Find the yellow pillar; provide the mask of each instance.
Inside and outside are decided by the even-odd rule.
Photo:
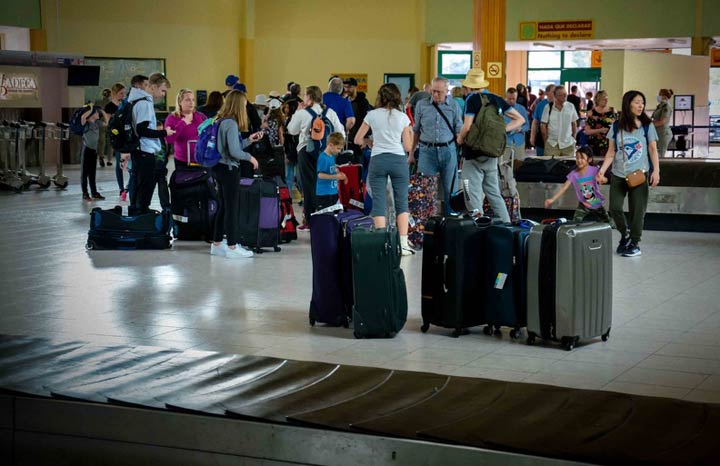
[[[499,95],[504,95],[506,60],[505,56],[506,24],[506,0],[474,0],[473,11],[473,50],[481,52],[481,66],[485,73],[485,78],[490,82],[489,91]],[[489,72],[488,63],[501,63],[499,76],[493,77]],[[498,70],[495,65],[492,70]]]
[[[47,33],[45,29],[30,29],[30,47],[31,51],[42,52],[47,50]]]

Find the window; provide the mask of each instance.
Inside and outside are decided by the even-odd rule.
[[[464,78],[471,67],[472,61],[472,51],[440,51],[438,54],[438,74],[449,79],[455,79]]]
[[[591,51],[565,51],[564,54],[564,68],[591,68]]]
[[[527,85],[531,87],[536,93],[538,89],[544,89],[547,85],[552,84],[558,85],[560,83],[561,75],[561,71],[559,70],[529,70],[528,73]]]
[[[593,85],[581,86],[584,90],[594,90],[600,79],[600,68],[591,68],[591,51],[529,51],[528,56],[528,85],[536,90],[545,87],[549,84],[557,85],[568,82],[573,83],[589,83]]]
[[[561,68],[561,52],[528,52],[528,69],[547,68]]]

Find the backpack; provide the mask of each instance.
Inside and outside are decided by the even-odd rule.
[[[141,100],[151,101],[147,98],[143,98],[132,101],[128,101],[118,109],[109,120],[107,130],[107,137],[113,149],[121,153],[129,153],[137,151],[140,146],[140,139],[135,130],[133,124],[133,110],[135,103]]]
[[[77,110],[73,113],[69,122],[69,128],[72,133],[81,136],[84,134],[84,126],[82,123],[82,115],[89,110],[88,109],[89,105],[85,105]]]
[[[507,141],[505,120],[497,107],[491,103],[487,96],[481,93],[480,96],[482,103],[482,107],[475,117],[472,125],[465,139],[465,144],[475,151],[479,151],[483,155],[488,157],[497,158],[504,154]],[[467,154],[464,158],[468,159]]]
[[[310,131],[311,140],[314,142],[315,151],[320,152],[326,148],[328,135],[333,132],[334,128],[332,124],[327,117],[328,108],[325,108],[320,116],[310,108],[305,109],[310,113],[312,120]]]
[[[205,120],[198,128],[198,140],[195,146],[195,152],[194,156],[197,163],[205,167],[212,167],[216,165],[222,157],[218,149],[218,145],[217,136],[220,123],[223,119],[218,120],[214,118]]]

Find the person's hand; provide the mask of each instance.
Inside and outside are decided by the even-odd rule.
[[[544,201],[544,205],[545,209],[549,209],[553,202],[551,199],[548,199]]]
[[[304,100],[303,102],[302,100],[298,102],[298,110],[303,109],[304,109],[308,106],[306,106]]]
[[[461,146],[462,144],[462,138],[461,140],[459,133],[456,137],[456,142],[457,146]]]
[[[596,180],[598,184],[605,184],[609,181],[608,180],[602,173],[598,173],[596,176]]]
[[[599,133],[600,132],[603,134],[607,134],[609,132],[609,128],[602,127],[604,128],[599,129]]]
[[[166,127],[165,130],[167,136],[171,136],[175,134],[176,132],[176,131],[169,127]]]
[[[412,165],[415,164],[414,150],[413,153],[410,153],[407,159],[407,161],[408,165]]]
[[[131,154],[129,153],[121,153],[121,160],[126,162],[131,159]]]
[[[251,156],[249,161],[252,165],[254,170],[257,170],[259,166],[257,159],[252,156]]]
[[[262,122],[261,127],[263,129],[269,129],[269,125],[267,121],[268,120],[266,120]]]
[[[250,141],[252,142],[256,142],[260,140],[261,140],[264,135],[264,133],[263,131],[259,131],[250,135]]]
[[[655,171],[654,170],[651,174],[650,178],[651,186],[654,187],[658,186],[658,185],[660,181],[660,177],[659,172]]]
[[[337,172],[338,180],[343,182],[347,182],[348,179],[346,174],[342,172],[339,172],[338,174]]]

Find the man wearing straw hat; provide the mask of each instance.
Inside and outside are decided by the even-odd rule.
[[[500,191],[497,158],[489,157],[466,145],[462,146],[464,160],[461,177],[467,185],[468,209],[482,213],[483,196],[487,196],[490,205],[495,215],[504,222],[510,222],[510,217]],[[506,133],[520,128],[526,120],[502,98],[483,90],[490,85],[485,79],[483,70],[479,68],[471,68],[462,84],[470,90],[467,99],[463,125],[459,137],[459,143],[463,143],[473,123],[476,116],[480,111],[484,102],[495,107],[500,112],[510,119],[505,128]]]

